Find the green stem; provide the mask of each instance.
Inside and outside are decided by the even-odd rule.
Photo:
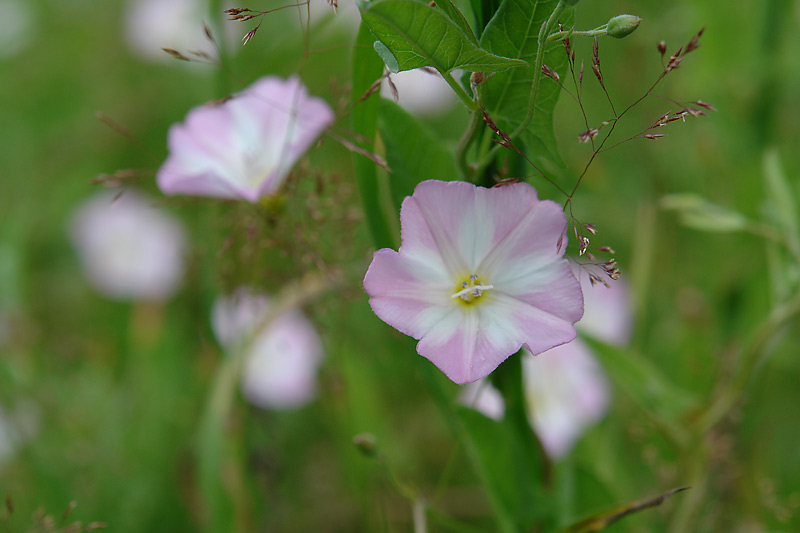
[[[547,44],[572,37],[590,37],[603,36],[607,34],[607,23],[601,26],[592,30],[580,31],[576,31],[573,29],[557,32],[550,35],[547,39]]]
[[[474,112],[478,110],[478,106],[476,102],[470,98],[466,92],[456,80],[452,76],[450,72],[441,73],[444,79],[466,106],[469,110]]]
[[[456,148],[456,161],[463,178],[471,180],[474,172],[467,161],[467,151],[474,141],[480,129],[479,127],[482,121],[482,114],[478,111],[474,111],[471,115],[470,123],[461,138]]]

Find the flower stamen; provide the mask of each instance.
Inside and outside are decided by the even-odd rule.
[[[485,285],[481,284],[476,274],[471,274],[468,281],[463,279],[460,284],[461,290],[451,295],[451,298],[460,298],[466,302],[470,302],[482,295],[483,291],[493,289],[493,285]]]

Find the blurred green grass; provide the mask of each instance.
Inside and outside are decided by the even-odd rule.
[[[290,11],[275,15],[245,48],[230,54],[227,74],[207,65],[187,68],[178,61],[155,64],[136,59],[121,40],[124,2],[42,1],[29,3],[36,13],[31,44],[20,54],[0,61],[1,247],[9,268],[2,269],[0,305],[12,315],[12,332],[0,358],[0,402],[6,406],[28,399],[38,408],[38,432],[0,470],[0,491],[11,494],[17,506],[11,531],[26,530],[29,515],[40,506],[58,516],[71,499],[79,501],[72,518],[107,522],[111,531],[191,531],[201,529],[205,505],[198,492],[196,465],[199,422],[220,356],[207,321],[214,295],[244,279],[273,290],[296,272],[275,250],[253,245],[250,262],[219,250],[250,213],[246,207],[167,199],[163,205],[186,220],[193,241],[188,276],[181,293],[162,309],[105,301],[86,284],[66,233],[73,207],[98,188],[89,181],[99,174],[129,167],[154,172],[166,154],[166,130],[191,107],[238,89],[265,73],[288,75],[300,69],[307,85],[333,105],[346,96],[350,51],[346,32],[311,30],[311,53],[303,65],[302,42]],[[601,40],[601,61],[616,105],[637,99],[661,70],[655,43],[664,38],[670,53],[706,26],[701,45],[654,93],[681,100],[703,99],[719,110],[706,117],[669,125],[664,140],[630,142],[604,154],[591,168],[574,202],[578,219],[598,225],[597,241],[615,248],[624,275],[638,289],[635,347],[675,382],[705,398],[731,367],[730,355],[746,343],[770,306],[764,244],[753,236],[701,233],[681,227],[673,214],[660,211],[656,202],[666,193],[692,191],[758,219],[765,208],[762,162],[763,150],[777,146],[796,194],[800,161],[796,121],[800,113],[799,11],[796,1],[730,3],[717,0],[662,2],[584,2],[577,16],[582,27],[595,27],[617,13],[632,12],[645,19],[638,31],[623,41]],[[348,266],[348,289],[324,298],[307,311],[323,332],[327,355],[320,400],[296,413],[267,413],[243,404],[228,428],[241,466],[230,466],[230,483],[244,512],[243,531],[409,531],[411,511],[374,464],[361,457],[349,442],[357,432],[373,432],[400,475],[431,495],[456,446],[444,420],[425,391],[412,345],[369,314],[358,276],[367,265],[369,246],[362,228],[344,243],[335,228],[318,228],[325,257]],[[758,371],[743,403],[712,434],[709,489],[693,531],[792,531],[800,528],[800,426],[793,423],[800,373],[797,327],[775,337],[771,356]],[[683,462],[628,399],[618,392],[610,416],[584,436],[572,458],[558,468],[573,481],[575,514],[680,486]],[[490,530],[489,506],[463,454],[455,452],[455,469],[444,508]],[[571,169],[580,170],[590,152],[575,140],[584,125],[571,100],[563,94],[556,112],[560,148]],[[330,182],[335,174],[353,184],[348,152],[328,139],[310,158]],[[614,526],[620,531],[661,531],[676,506],[672,503]],[[623,127],[634,134],[671,107],[656,96],[632,112]],[[587,67],[585,96],[591,125],[612,116]],[[301,211],[311,187],[298,183],[293,198],[297,226],[315,232]],[[97,120],[98,110],[124,125],[138,141],[132,143]],[[589,64],[590,44],[578,43],[578,56]],[[159,198],[150,176],[136,183]],[[346,120],[335,128],[346,134]]]

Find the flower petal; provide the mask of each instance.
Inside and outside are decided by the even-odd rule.
[[[370,298],[370,305],[378,317],[403,333],[418,339],[427,333],[455,304],[450,297],[448,291],[442,288],[447,286],[447,275],[432,265],[401,255],[390,249],[383,249],[376,252],[364,280],[364,287]]]

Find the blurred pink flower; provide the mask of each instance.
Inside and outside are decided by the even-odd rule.
[[[537,356],[525,354],[523,361],[523,377],[530,421],[548,455],[554,458],[561,458],[570,451],[574,443],[587,427],[601,419],[609,405],[609,386],[603,370],[594,358],[589,348],[578,338],[569,343]]]
[[[317,371],[322,359],[323,352],[321,342],[313,325],[296,309],[281,315],[260,331],[256,330],[266,317],[270,303],[266,296],[253,294],[248,289],[240,289],[230,297],[217,299],[212,310],[212,325],[216,336],[221,345],[228,350],[248,349],[242,377],[242,390],[245,397],[253,404],[265,409],[289,409],[301,407],[309,402],[317,395]]]
[[[398,251],[383,249],[376,252],[364,280],[364,286],[373,310],[379,318],[400,331],[419,340],[417,352],[431,361],[453,381],[460,384],[471,382],[486,376],[523,345],[536,354],[572,340],[576,334],[573,324],[582,316],[583,304],[580,287],[564,257],[566,220],[561,207],[551,201],[540,201],[534,188],[524,182],[488,189],[463,182],[424,181],[418,185],[413,195],[404,200],[401,210],[402,245]]]
[[[464,385],[459,394],[458,399],[459,403],[477,411],[494,420],[501,420],[505,414],[505,405],[504,400],[499,390],[492,386],[487,379],[483,379]]]
[[[526,353],[523,360],[523,377],[530,421],[548,455],[556,459],[565,456],[586,428],[601,419],[607,410],[610,402],[610,387],[606,376],[587,345],[578,338],[569,343],[557,347],[537,356]],[[627,286],[621,281],[612,281],[609,288],[601,284],[591,286],[587,277],[577,271],[583,288],[585,307],[584,318],[576,324],[578,330],[611,344],[626,344],[630,333],[631,315]],[[498,399],[502,403],[499,392],[488,383],[480,382],[480,395],[472,398],[460,397],[460,402],[493,418],[505,407],[494,405]]]
[[[71,236],[89,280],[96,289],[113,299],[160,300],[168,298],[177,288],[182,280],[184,264],[183,255],[185,240],[183,228],[177,220],[154,207],[145,197],[129,189],[118,197],[113,193],[100,193],[79,206],[72,219]]]
[[[397,104],[413,115],[438,115],[447,112],[457,100],[457,96],[453,90],[441,76],[436,71],[430,72],[422,68],[390,74],[391,80],[397,90],[398,99]],[[388,79],[384,79],[381,88],[381,95],[386,98],[394,99]],[[457,71],[453,75],[458,76]]]
[[[230,99],[218,104],[208,104],[191,110],[183,123],[172,125],[168,135],[169,156],[157,173],[157,184],[164,193],[239,199],[256,202],[262,197],[277,191],[296,162],[333,120],[333,112],[322,99],[310,97],[299,79],[295,77],[285,80],[275,77],[264,77]]]
[[[586,276],[576,271],[583,288],[585,307],[584,315],[577,326],[580,331],[592,337],[612,345],[626,345],[630,339],[632,322],[632,314],[629,290],[627,285],[623,280],[609,281],[609,287],[597,282],[593,287]]]

